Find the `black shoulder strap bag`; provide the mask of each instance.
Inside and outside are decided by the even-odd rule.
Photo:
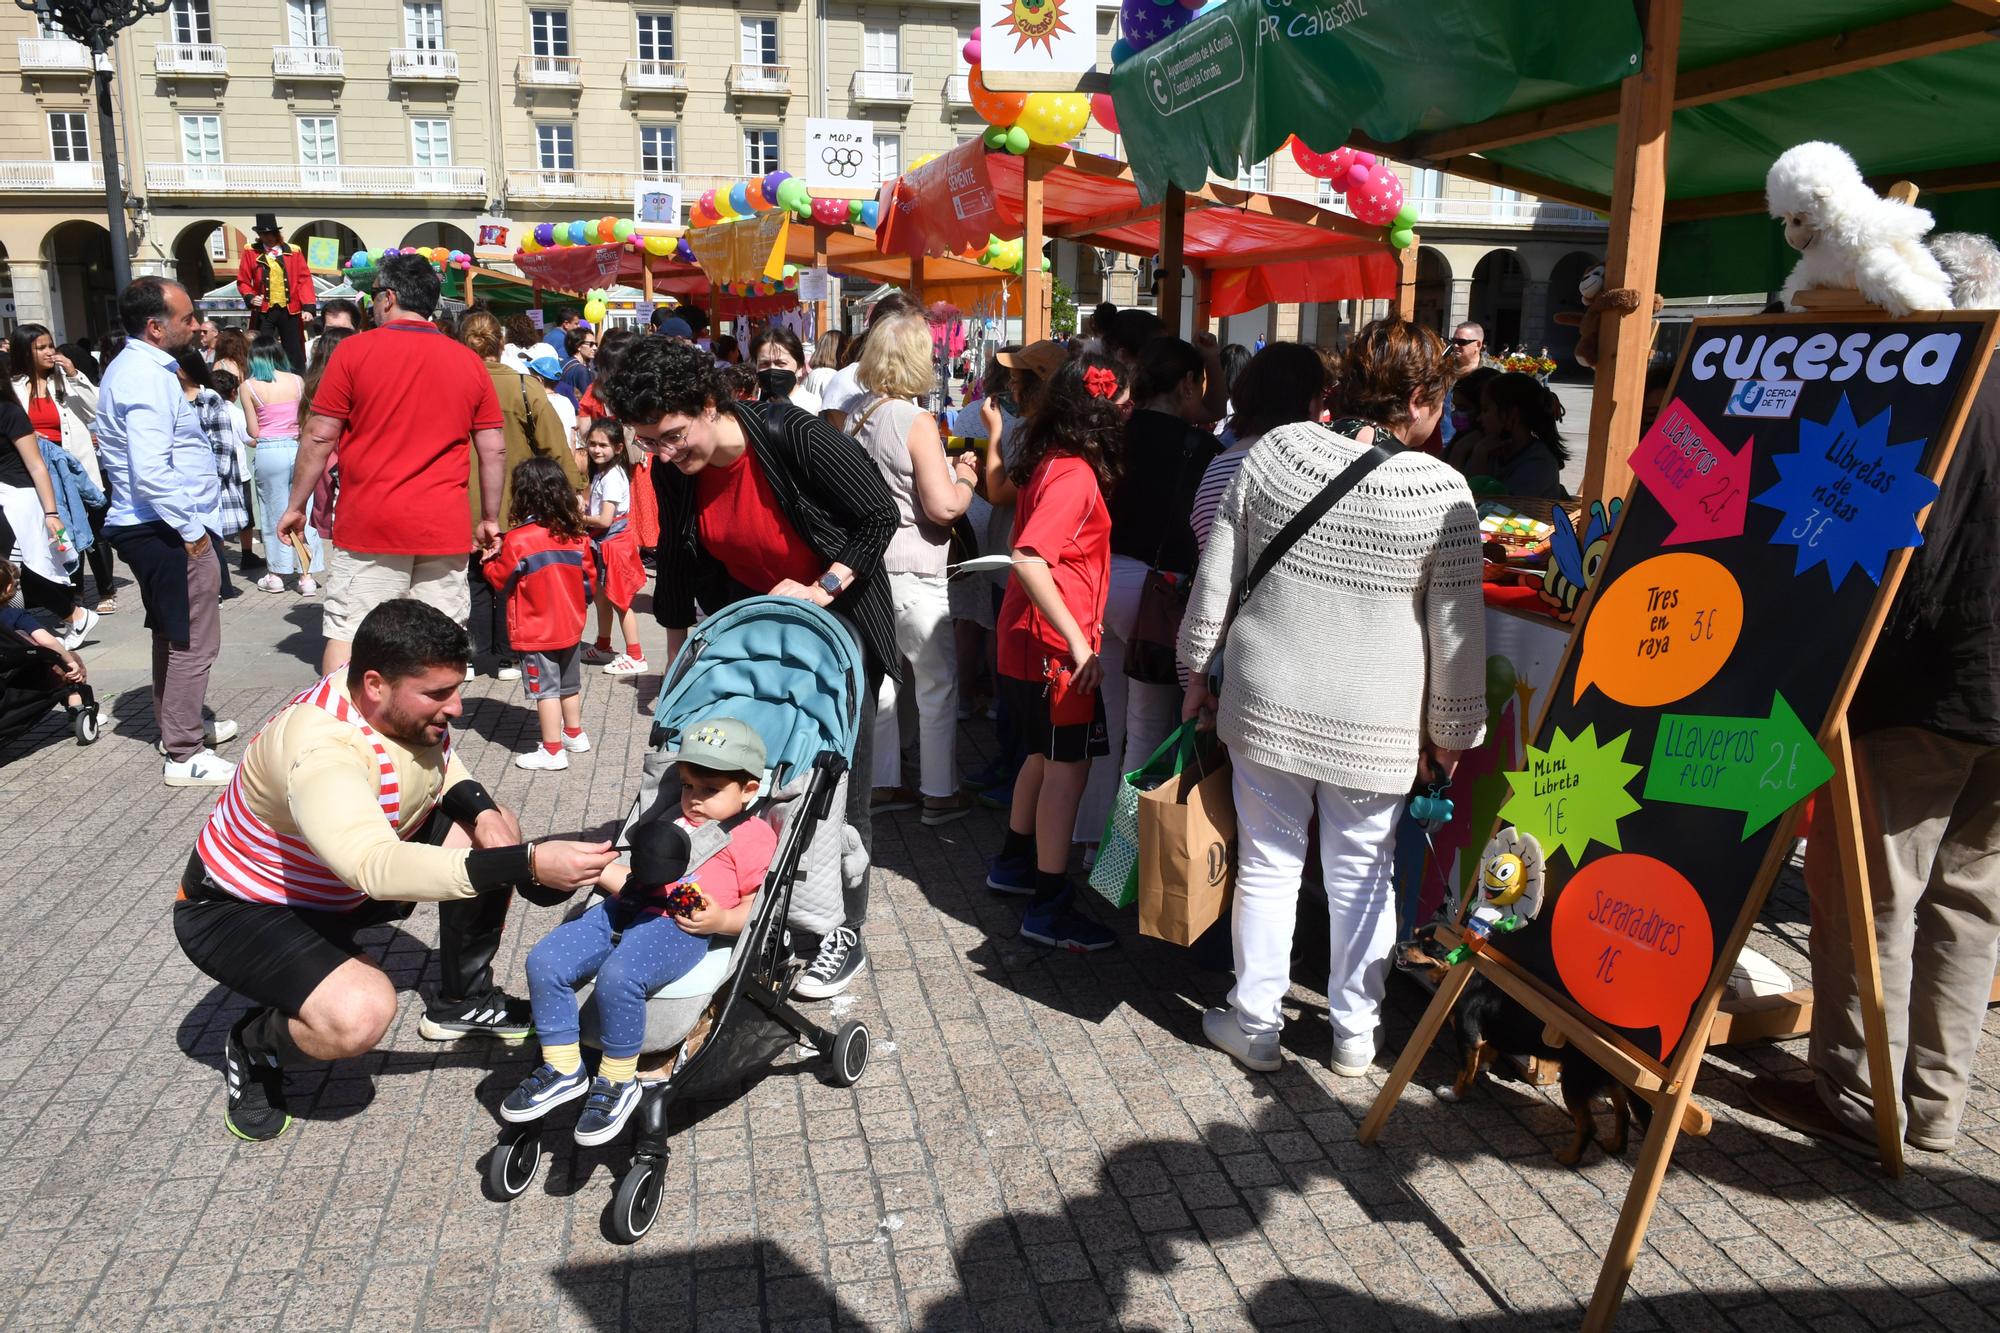
[[[1179,685],[1176,659],[1178,634],[1192,587],[1192,577],[1160,568],[1169,534],[1164,530],[1143,584],[1135,616],[1133,634],[1126,647],[1122,673],[1130,679],[1147,684]],[[1190,427],[1184,437],[1174,493],[1176,499],[1185,493],[1189,466],[1198,455],[1199,442],[1205,433]]]

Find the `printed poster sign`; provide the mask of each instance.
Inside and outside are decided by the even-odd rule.
[[[518,248],[519,234],[513,219],[496,215],[481,215],[475,221],[474,259],[481,261],[512,261]]]
[[[980,0],[980,68],[982,80],[992,91],[1076,91],[1081,77],[1097,66],[1097,0]]]
[[[736,283],[782,276],[790,221],[790,214],[777,210],[690,231],[687,238],[703,271],[713,283]]]
[[[858,198],[872,196],[881,184],[872,122],[857,120],[810,117],[806,119],[806,187],[815,195]]]
[[[316,236],[307,238],[306,249],[307,261],[310,269],[320,272],[334,272],[340,270],[341,260],[338,238]]]
[[[679,185],[674,183],[644,182],[634,186],[633,205],[634,222],[678,226],[681,221],[681,198]]]

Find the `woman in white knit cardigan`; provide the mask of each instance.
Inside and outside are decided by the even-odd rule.
[[[1477,510],[1463,477],[1438,459],[1405,451],[1378,465],[1282,556],[1231,620],[1249,570],[1279,531],[1372,443],[1423,441],[1437,424],[1451,376],[1445,346],[1432,330],[1387,319],[1366,327],[1348,350],[1338,392],[1343,406],[1332,429],[1307,422],[1278,427],[1253,446],[1222,499],[1182,625],[1178,653],[1191,674],[1184,715],[1210,712],[1231,755],[1239,844],[1233,926],[1236,980],[1227,1008],[1208,1011],[1203,1022],[1208,1039],[1252,1069],[1276,1070],[1298,895],[1314,805],[1329,909],[1332,967],[1327,989],[1336,1074],[1359,1077],[1375,1059],[1379,1007],[1396,927],[1391,875],[1400,809],[1418,774],[1448,776],[1460,753],[1482,741],[1484,725],[1484,634]],[[1220,699],[1210,696],[1208,677],[1221,671]]]

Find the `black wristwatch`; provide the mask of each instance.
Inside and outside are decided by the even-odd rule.
[[[821,576],[817,582],[818,587],[831,598],[835,598],[842,592],[842,582],[838,575],[830,571]]]

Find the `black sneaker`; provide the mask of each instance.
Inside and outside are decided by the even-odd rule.
[[[283,1075],[273,1054],[263,1051],[250,1052],[244,1041],[244,1030],[268,1011],[259,1008],[243,1016],[231,1030],[225,1046],[226,1126],[235,1137],[252,1142],[268,1141],[282,1135],[292,1123],[282,1094]]]
[[[794,988],[795,997],[810,1000],[825,999],[840,994],[865,970],[867,961],[866,950],[855,931],[844,926],[836,928],[823,937],[816,957]]]
[[[456,1002],[434,1001],[428,1004],[419,1024],[419,1034],[429,1041],[450,1041],[470,1036],[493,1037],[510,1044],[524,1041],[534,1033],[531,1008],[527,1001],[513,998],[496,988],[483,995]]]

